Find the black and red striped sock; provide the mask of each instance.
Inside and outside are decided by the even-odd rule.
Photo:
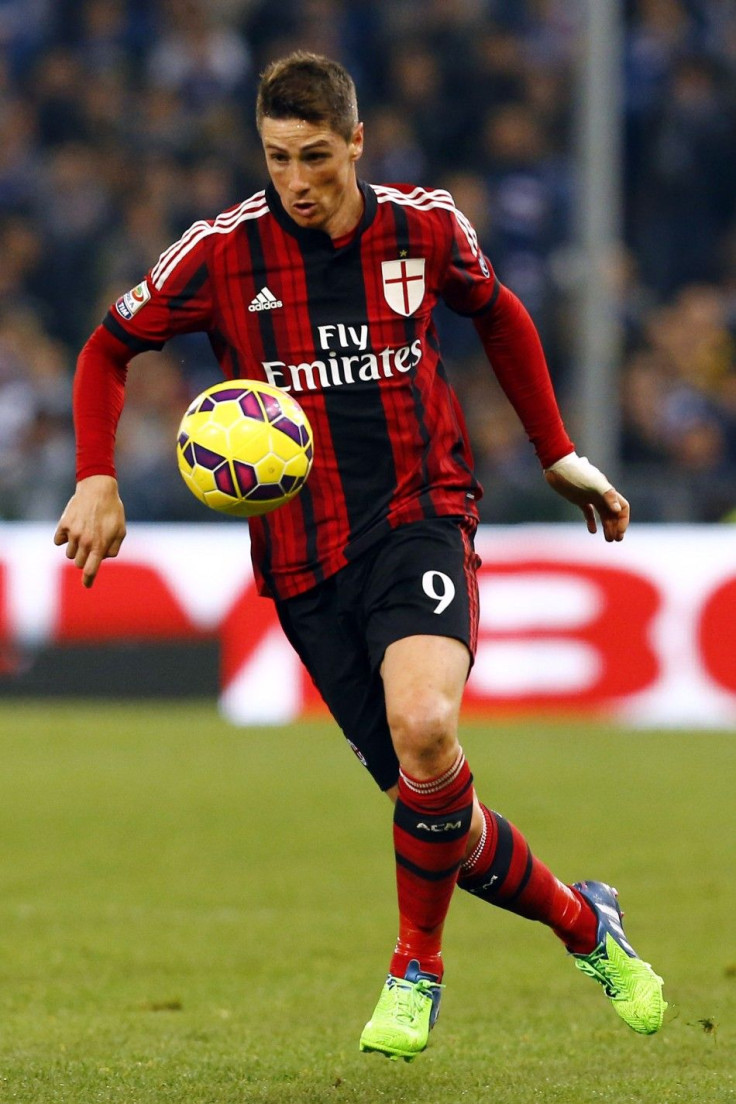
[[[420,781],[401,771],[394,814],[394,837],[399,915],[399,934],[390,967],[391,975],[403,977],[410,961],[417,958],[423,971],[442,977],[441,942],[443,927],[467,844],[473,805],[473,778],[461,749],[453,765],[441,775],[433,779]]]
[[[592,951],[596,943],[597,921],[593,911],[576,889],[561,882],[532,852],[522,833],[505,818],[481,805],[484,816],[483,833],[472,853],[462,865],[458,880],[459,886],[485,901],[530,919],[539,921],[549,926],[570,950],[584,954]]]

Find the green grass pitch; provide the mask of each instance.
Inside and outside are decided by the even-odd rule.
[[[0,1101],[130,1104],[324,1104],[552,1104],[706,1104],[736,1101],[736,851],[734,785],[735,733],[633,732],[575,722],[467,724],[461,734],[482,796],[523,828],[536,852],[564,879],[603,878],[618,885],[632,943],[663,973],[671,1006],[663,1032],[652,1038],[637,1037],[616,1017],[599,988],[573,968],[556,939],[542,928],[457,893],[446,928],[444,1008],[427,1052],[410,1065],[358,1053],[358,1038],[380,990],[396,930],[390,810],[329,723],[317,721],[282,729],[237,730],[223,723],[210,703],[144,705],[0,703],[3,787],[0,809]]]

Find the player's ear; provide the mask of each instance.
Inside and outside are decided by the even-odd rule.
[[[350,159],[354,162],[360,159],[363,152],[364,130],[364,124],[360,121],[356,126],[349,144],[349,151]]]

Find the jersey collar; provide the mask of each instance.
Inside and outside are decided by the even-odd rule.
[[[332,249],[332,240],[323,230],[301,227],[287,214],[273,185],[269,183],[265,190],[265,196],[270,210],[276,220],[285,231],[298,240],[302,245],[316,249]],[[344,248],[349,249],[372,223],[375,217],[378,205],[374,190],[365,182],[358,180],[357,182],[364,199],[364,210],[356,232]]]

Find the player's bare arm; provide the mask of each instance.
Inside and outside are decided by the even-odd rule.
[[[586,459],[573,452],[545,470],[545,477],[549,485],[564,498],[581,508],[586,521],[588,532],[597,533],[596,513],[600,520],[606,542],[622,541],[630,520],[630,509],[628,501],[612,486],[606,476]]]
[[[126,534],[124,507],[118,493],[117,479],[108,475],[93,475],[79,481],[74,494],[67,505],[59,522],[54,538],[55,545],[67,545],[66,554],[82,572],[84,587],[91,588],[103,559],[116,557]]]

